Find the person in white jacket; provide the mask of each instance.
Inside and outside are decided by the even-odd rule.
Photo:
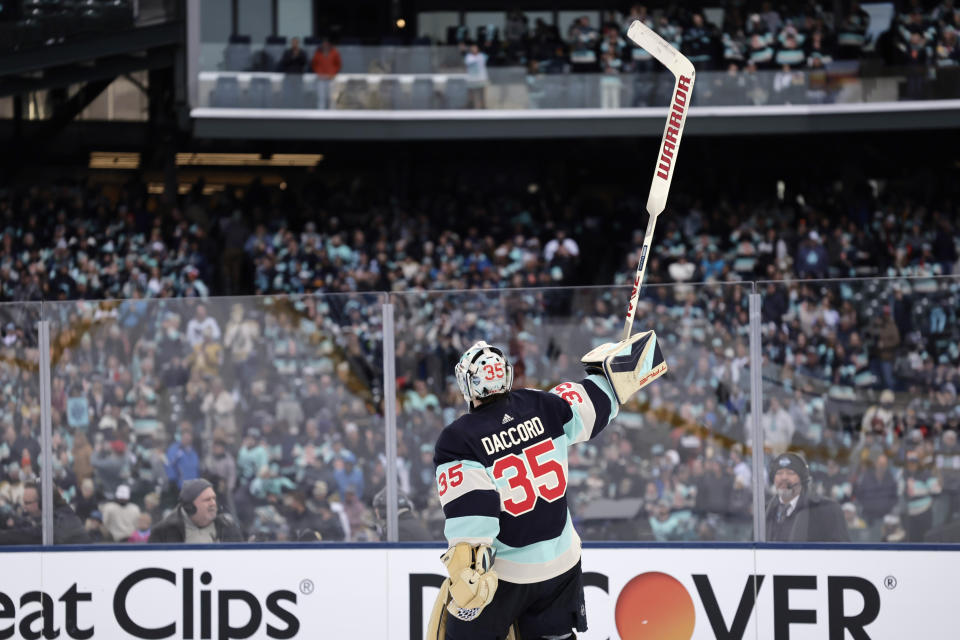
[[[131,494],[130,487],[124,483],[117,487],[114,499],[102,505],[101,510],[103,517],[103,523],[113,540],[117,542],[126,542],[136,529],[138,520],[141,513],[139,506],[130,501]]]
[[[485,89],[489,79],[486,64],[488,55],[479,50],[477,43],[471,43],[467,49],[464,58],[467,74],[467,84],[470,107],[476,109],[485,109]]]

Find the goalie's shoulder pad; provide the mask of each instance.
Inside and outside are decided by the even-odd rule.
[[[619,403],[624,404],[635,393],[666,373],[667,365],[663,358],[655,332],[651,330],[636,334],[625,340],[615,343],[606,343],[590,351],[580,360],[590,371],[597,370],[601,371],[613,389]]]

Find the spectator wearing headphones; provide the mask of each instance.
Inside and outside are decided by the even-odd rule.
[[[238,542],[242,540],[240,528],[231,516],[225,512],[219,512],[215,490],[210,482],[200,478],[185,481],[179,495],[179,505],[150,531],[149,543],[184,542],[194,544],[225,542]]]
[[[797,453],[787,452],[777,456],[771,464],[769,471],[776,490],[776,495],[768,504],[766,514],[766,542],[849,542],[850,538],[842,510],[836,501],[810,493],[810,473],[806,461]]]
[[[0,545],[14,545],[31,544],[38,545],[42,543],[42,519],[43,507],[41,486],[33,481],[24,484],[19,518],[15,519],[12,527],[0,531]],[[54,544],[78,544],[91,542],[82,522],[60,493],[58,487],[53,487],[53,512]]]

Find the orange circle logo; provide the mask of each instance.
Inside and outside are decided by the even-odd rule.
[[[690,640],[693,634],[695,622],[695,613],[693,600],[683,585],[672,576],[659,572],[650,572],[636,576],[627,583],[618,597],[615,610],[615,621],[621,640]]]

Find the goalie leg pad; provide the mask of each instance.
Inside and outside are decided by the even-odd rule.
[[[446,640],[447,605],[450,600],[449,588],[451,579],[447,578],[441,585],[439,592],[432,609],[427,628],[425,640]]]
[[[668,367],[663,358],[655,332],[651,330],[636,334],[625,340],[615,343],[606,343],[592,350],[580,360],[588,369],[602,372],[612,387],[620,404],[626,403],[632,395],[666,373]]]

